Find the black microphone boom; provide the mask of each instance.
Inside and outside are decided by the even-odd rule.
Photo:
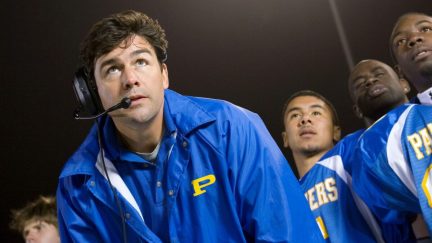
[[[131,104],[131,99],[127,97],[124,97],[120,102],[104,111],[98,114],[91,116],[81,116],[79,115],[79,111],[76,111],[74,114],[74,118],[78,120],[86,120],[95,119],[105,114],[113,111],[119,109],[123,108],[124,109],[128,108]]]

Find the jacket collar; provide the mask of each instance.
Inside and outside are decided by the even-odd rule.
[[[432,104],[432,88],[430,88],[425,91],[416,95],[412,102],[412,103],[419,104],[424,104],[428,105]]]
[[[78,174],[92,175],[95,171],[95,164],[99,151],[99,147],[98,142],[96,125],[93,125],[89,133],[84,141],[80,146],[76,152],[71,156],[65,165],[59,177],[60,178],[66,177],[71,175]]]
[[[175,131],[176,128],[182,135],[186,136],[191,132],[203,125],[210,123],[216,120],[214,116],[206,111],[205,109],[194,100],[196,98],[181,95],[171,90],[167,89],[165,90],[164,121],[170,133]],[[67,162],[61,173],[60,178],[76,174],[82,174],[93,175],[96,171],[95,164],[100,149],[99,148],[96,125],[94,125],[86,138],[79,148]],[[108,117],[104,116],[98,120],[104,127],[102,130],[105,130],[105,125],[109,124]],[[115,129],[113,125],[110,129]]]
[[[215,121],[216,119],[213,115],[209,113],[201,106],[190,97],[181,95],[171,90],[167,89],[165,91],[165,112],[164,119],[169,121],[168,114],[181,134],[187,135],[194,130],[199,127],[208,123]]]

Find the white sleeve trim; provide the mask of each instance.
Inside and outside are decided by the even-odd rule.
[[[350,174],[345,170],[343,164],[342,159],[339,155],[335,155],[324,160],[320,161],[317,163],[331,170],[335,171],[340,178],[344,181],[350,190],[357,207],[371,230],[376,240],[381,243],[385,242],[382,237],[381,230],[375,218],[369,209],[363,201],[354,191],[352,187],[352,178]]]
[[[393,126],[388,138],[387,142],[386,151],[389,165],[397,176],[398,176],[407,188],[417,197],[418,196],[411,168],[405,157],[403,153],[401,136],[403,129],[405,125],[406,118],[410,111],[414,105],[410,105],[401,115],[398,120]]]
[[[131,205],[138,213],[143,221],[144,223],[144,220],[140,209],[135,199],[123,180],[116,169],[111,161],[105,156],[104,155],[104,159],[106,167],[108,174],[109,177],[113,187],[115,187],[118,191]],[[107,176],[103,168],[101,153],[99,151],[98,158],[96,163],[96,167],[103,176],[107,179]]]

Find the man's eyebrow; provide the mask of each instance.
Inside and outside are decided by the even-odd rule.
[[[416,28],[417,26],[422,24],[425,23],[432,23],[431,21],[423,19],[424,20],[421,20],[415,23]],[[394,33],[391,38],[391,40],[392,40],[404,32],[406,31],[399,31],[395,33]]]
[[[102,69],[106,66],[112,65],[116,63],[116,62],[115,58],[110,59],[106,60],[101,63],[100,69]]]
[[[431,23],[431,21],[424,19],[423,20],[419,20],[421,21],[416,22],[415,26],[422,25],[420,24],[427,23]]]
[[[325,109],[322,105],[318,104],[314,104],[309,107],[311,108],[316,108]]]
[[[137,50],[136,50],[132,52],[130,56],[134,56],[144,53],[150,54],[151,56],[152,52],[149,50],[151,49],[145,48]]]
[[[374,68],[373,67],[372,72],[374,72],[380,70],[384,70],[382,71],[386,70],[382,67],[380,66],[378,66]]]
[[[359,80],[366,77],[364,76],[366,75],[361,74],[356,76],[352,79],[353,82],[351,83],[355,83]]]
[[[151,55],[152,53],[149,48],[144,48],[142,49],[136,50],[131,53],[130,56],[135,56],[139,55],[143,53],[146,53]],[[106,60],[101,63],[100,67],[102,67],[99,69],[103,69],[106,66],[112,65],[116,63],[116,58],[112,58],[107,60]]]
[[[300,110],[300,108],[298,107],[293,107],[289,109],[286,111],[286,115],[287,114],[293,111]]]
[[[286,115],[287,114],[294,111],[301,110],[301,108],[299,107],[293,107],[289,109],[286,111]],[[310,105],[309,108],[319,108],[324,110],[325,109],[322,105],[318,104],[312,104],[314,105]]]

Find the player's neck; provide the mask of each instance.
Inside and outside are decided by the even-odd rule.
[[[375,114],[372,114],[371,117],[366,117],[366,115],[363,119],[366,127],[369,127],[384,116],[389,112],[394,109],[408,102],[409,102],[407,96],[403,96],[401,99],[380,109],[375,111]]]
[[[432,87],[432,75],[429,76],[423,76],[422,79],[418,80],[415,81],[417,82],[413,82],[414,87],[415,87],[419,94],[427,90]]]
[[[128,149],[134,152],[148,153],[152,152],[162,139],[164,128],[163,116],[156,117],[157,120],[146,124],[141,124],[144,126],[123,126],[124,124],[118,126],[116,125],[119,135],[122,141]]]
[[[293,153],[294,160],[299,174],[300,178],[304,176],[324,155],[327,151],[327,150],[319,152],[313,154],[295,153]]]

